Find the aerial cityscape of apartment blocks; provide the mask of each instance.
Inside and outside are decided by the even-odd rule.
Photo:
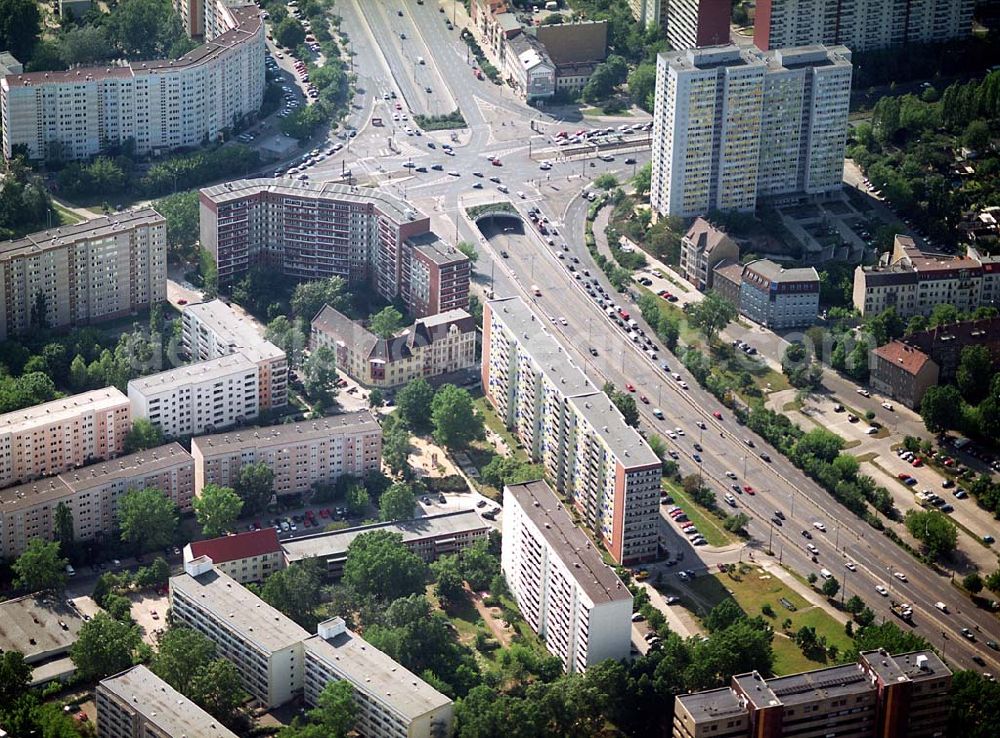
[[[182,311],[182,346],[192,361],[205,361],[237,353],[241,353],[256,363],[259,375],[260,409],[285,406],[287,402],[288,364],[284,351],[263,337],[252,319],[219,299],[206,302],[186,305]]]
[[[132,414],[129,399],[114,386],[78,394],[0,415],[0,487],[59,473],[96,460],[114,457],[123,451],[126,434],[131,430]]]
[[[278,495],[298,494],[308,491],[316,484],[331,484],[344,475],[361,477],[380,468],[382,434],[381,427],[369,411],[359,411],[288,424],[249,428],[219,434],[202,436],[192,440],[192,454],[195,464],[195,491],[199,496],[206,483],[233,487],[243,466],[263,461],[274,473],[273,491]]]
[[[506,426],[514,432],[534,461],[542,463],[547,478],[559,493],[567,495],[586,523],[618,563],[626,565],[653,560],[657,554],[661,461],[640,435],[625,420],[606,394],[593,385],[522,299],[514,297],[488,301],[484,307],[483,330],[482,384],[485,394]]]
[[[393,196],[374,189],[331,183],[319,185],[296,181],[258,179],[229,182],[200,190],[200,241],[216,261],[220,283],[231,283],[256,264],[263,264],[296,279],[319,279],[338,275],[351,282],[368,281],[383,298],[391,300],[399,296],[416,317],[468,307],[470,268],[468,259],[452,245],[445,244],[430,231],[430,219]]]
[[[780,677],[766,678],[756,672],[732,676],[730,687],[677,696],[674,709],[673,738],[791,738],[795,736],[843,736],[853,738],[937,738],[946,734],[951,673],[934,651],[926,650],[892,656],[883,650],[862,652],[854,663]]]
[[[66,225],[31,234],[19,239],[0,243],[0,289],[5,298],[0,301],[0,340],[27,333],[32,327],[32,313],[40,294],[45,301],[47,325],[54,328],[77,326],[133,314],[166,299],[167,259],[166,220],[154,210],[145,208],[91,219],[75,225]]]
[[[365,735],[426,738],[451,732],[452,702],[409,671],[344,627],[343,619],[335,618],[318,625],[318,637],[312,635],[217,568],[209,557],[203,556],[184,562],[185,573],[170,578],[170,602],[175,621],[202,633],[214,643],[220,656],[232,662],[241,676],[245,688],[257,702],[269,708],[284,704],[305,692],[306,704],[315,705],[319,694],[328,681],[345,680],[352,684],[360,727]]]
[[[255,362],[241,352],[218,358],[184,366],[129,381],[127,388],[135,417],[145,418],[161,429],[166,437],[172,438],[203,433],[225,428],[257,418],[260,409],[259,370]]]
[[[754,27],[754,44],[762,49],[813,44],[841,44],[859,52],[917,43],[931,43],[965,38],[972,35],[974,0],[830,0],[757,0]]]
[[[0,490],[0,556],[15,557],[25,550],[31,538],[39,537],[47,541],[53,540],[56,532],[56,508],[62,502],[72,514],[74,536],[77,541],[92,540],[102,535],[110,535],[117,524],[117,505],[119,498],[129,490],[151,488],[158,490],[177,505],[181,512],[191,512],[194,487],[194,464],[190,455],[179,444],[174,443],[63,472],[57,476],[26,483]]]
[[[463,309],[457,309],[417,319],[411,327],[388,339],[376,336],[355,321],[327,305],[312,319],[310,343],[311,348],[328,347],[335,351],[337,367],[364,385],[384,388],[401,386],[416,378],[428,378],[475,367],[478,359],[476,349],[477,326],[473,317]]]
[[[658,54],[653,134],[651,204],[660,215],[691,217],[715,210],[754,211],[759,197],[789,197],[830,193],[841,187],[852,72],[850,52],[846,47],[811,46],[767,52],[730,45]]]
[[[579,672],[605,659],[622,660],[630,655],[633,596],[614,571],[604,563],[600,553],[583,531],[575,526],[569,514],[546,482],[536,481],[504,487],[504,530],[501,559],[503,573],[520,610],[529,624],[545,642],[548,649],[561,660],[566,671]]]
[[[265,30],[258,6],[230,7],[225,0],[198,0],[199,7],[211,7],[215,34],[205,44],[175,60],[137,61],[125,64],[54,71],[10,74],[0,79],[0,119],[2,123],[4,156],[11,159],[15,147],[25,146],[31,159],[85,159],[130,141],[136,154],[156,154],[180,147],[198,147],[207,139],[213,140],[242,117],[256,114],[262,105],[265,85]]]
[[[319,624],[315,635],[302,643],[305,663],[304,696],[307,705],[316,706],[323,688],[331,681],[346,681],[352,686],[356,718],[355,730],[362,736],[382,736],[404,738],[434,738],[451,735],[453,716],[453,701],[347,628],[343,618],[335,617]]]
[[[215,718],[157,676],[144,665],[140,664],[99,682],[95,690],[95,701],[100,738],[237,738],[236,734],[227,729]]]
[[[964,256],[947,256],[939,254],[926,254],[919,249],[911,236],[896,234],[892,252],[883,254],[877,265],[855,267],[852,298],[854,307],[862,316],[877,314],[892,306],[904,320],[919,314],[928,318],[938,304],[951,304],[961,313],[970,312],[981,306],[994,306],[1000,304],[1000,256],[981,254],[971,247]]]

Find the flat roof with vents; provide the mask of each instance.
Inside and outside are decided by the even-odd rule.
[[[186,573],[172,577],[169,581],[171,600],[178,594],[210,613],[219,621],[244,640],[254,644],[265,653],[271,653],[288,648],[309,637],[309,633],[284,615],[227,575],[217,569],[213,568],[195,577]]]
[[[67,652],[76,640],[84,621],[77,610],[68,606],[64,599],[50,592],[39,592],[0,603],[0,652],[17,651],[22,653],[30,665]]]
[[[213,359],[185,365],[144,377],[130,380],[128,384],[129,391],[133,388],[144,394],[154,394],[173,391],[192,384],[207,382],[219,379],[225,379],[239,373],[252,373],[256,378],[258,370],[256,363],[249,357],[241,352]]]
[[[605,564],[599,551],[591,541],[573,522],[569,514],[556,495],[546,482],[540,480],[521,484],[509,485],[504,488],[504,498],[511,497],[533,523],[549,546],[581,588],[595,605],[612,601],[631,600],[633,596],[611,567]]]
[[[127,703],[128,709],[143,716],[147,722],[159,728],[164,734],[177,738],[237,738],[236,734],[224,727],[219,721],[157,676],[144,665],[138,665],[101,681],[97,688],[99,692],[103,691],[118,698],[120,702]]]
[[[62,473],[59,477],[72,491],[77,492],[101,486],[117,479],[128,479],[139,476],[148,477],[161,471],[183,464],[193,464],[193,458],[178,442],[168,444]]]
[[[165,225],[165,218],[150,207],[95,218],[72,225],[64,225],[30,234],[16,240],[0,242],[0,259],[7,258],[68,245],[87,240],[104,238],[139,227]]]
[[[368,411],[359,411],[298,422],[260,427],[243,428],[235,431],[200,436],[192,440],[192,450],[196,449],[206,457],[238,452],[247,448],[263,448],[273,446],[286,446],[311,440],[327,438],[338,435],[354,435],[359,433],[380,432],[380,425]]]
[[[270,360],[284,358],[286,353],[265,338],[252,320],[221,300],[217,299],[205,302],[186,305],[182,311],[184,317],[190,316],[214,334],[218,342],[228,344],[234,351],[239,350],[255,360]]]
[[[308,660],[310,656],[328,664],[346,677],[355,689],[369,694],[374,701],[385,705],[408,720],[412,720],[434,710],[449,706],[451,700],[381,651],[372,646],[351,630],[345,628],[329,639],[316,634],[302,643]]]
[[[44,424],[64,422],[86,412],[98,412],[113,409],[123,404],[128,405],[128,398],[114,386],[82,393],[0,415],[0,433],[17,433],[27,431]]]

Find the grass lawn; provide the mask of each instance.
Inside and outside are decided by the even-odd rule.
[[[581,108],[580,113],[585,116],[601,116],[624,117],[632,117],[632,112],[627,108],[617,112],[611,113],[606,113],[603,107],[597,106],[590,106],[592,107]]]
[[[680,485],[670,480],[664,479],[663,486],[671,495],[678,506],[682,508],[711,546],[724,546],[739,540],[736,536],[728,531],[722,526],[722,522],[710,512],[693,502]]]
[[[632,285],[643,292],[651,294],[657,297],[657,303],[661,315],[676,321],[679,323],[679,337],[681,342],[689,346],[696,346],[700,345],[702,338],[701,334],[695,329],[689,326],[686,315],[682,310],[666,300],[655,295],[652,291],[645,287],[638,285]]]
[[[53,207],[57,214],[61,225],[71,225],[84,221],[83,217],[80,216],[67,208],[56,202],[53,202]]]
[[[716,604],[730,593],[749,616],[763,615],[762,608],[769,604],[776,617],[763,616],[771,622],[775,630],[773,645],[775,655],[774,672],[779,675],[819,668],[830,665],[829,660],[818,661],[807,658],[789,637],[782,632],[781,624],[787,618],[791,620],[789,632],[793,634],[803,626],[814,627],[818,635],[825,637],[829,645],[836,645],[842,654],[853,646],[853,642],[846,634],[842,625],[821,608],[810,604],[782,582],[757,568],[748,568],[745,573],[732,576],[723,573],[697,578],[688,585],[706,602]],[[797,609],[793,612],[788,610],[779,602],[783,597]]]

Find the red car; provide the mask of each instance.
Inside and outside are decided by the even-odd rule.
[[[923,461],[920,457],[916,457],[910,464],[914,467],[920,467],[923,465]]]
[[[649,399],[644,395],[640,395],[640,400],[645,404],[649,404]]]
[[[747,485],[743,487],[743,489],[748,495],[755,495],[755,491],[753,487],[749,485]]]
[[[719,420],[723,420],[723,417],[721,413],[722,412],[716,411],[712,413],[713,417],[714,417]]]
[[[904,481],[910,478],[910,475],[906,473],[900,473],[898,474],[897,475],[898,479]]]
[[[498,167],[499,167],[503,166],[502,161],[498,158],[496,158],[491,160],[492,165]]]
[[[626,386],[627,392],[633,393],[637,390],[636,389],[631,383],[626,384]]]
[[[188,301],[187,300],[182,298],[183,299],[178,299],[178,304],[183,305],[187,304]]]
[[[401,110],[402,108],[401,103],[397,102],[395,105],[395,109],[397,110]]]

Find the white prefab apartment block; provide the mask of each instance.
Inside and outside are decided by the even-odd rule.
[[[572,519],[551,488],[543,480],[504,487],[504,531],[501,560],[503,573],[525,619],[545,642],[548,649],[561,660],[567,671],[580,672],[604,659],[627,659],[631,646],[631,620],[633,600],[630,592],[613,570],[603,562],[601,554],[582,531],[574,525]]]
[[[195,491],[199,496],[206,483],[233,487],[243,466],[263,461],[274,473],[274,490],[277,495],[303,493],[318,483],[331,484],[344,475],[361,477],[380,468],[382,434],[380,426],[369,411],[360,411],[293,423],[243,429],[226,433],[202,436],[192,440],[192,452],[195,462]]]
[[[259,375],[260,404],[261,410],[287,405],[287,385],[288,365],[285,352],[263,337],[250,319],[219,299],[207,302],[188,305],[182,310],[182,344],[192,361],[204,361],[240,353],[256,363]]]
[[[157,676],[144,665],[139,665],[100,681],[95,691],[98,734],[103,738],[237,738],[236,734],[230,731],[215,718]]]
[[[513,431],[533,459],[543,465],[546,477],[560,493],[569,496],[585,523],[602,542],[616,562],[626,565],[654,560],[657,554],[661,461],[635,429],[629,426],[607,395],[594,386],[524,301],[515,297],[488,301],[484,307],[482,377],[483,391],[507,427]]]
[[[232,662],[240,674],[245,689],[252,697],[267,707],[275,707],[286,703],[303,690],[303,670],[302,643],[310,634],[227,575],[214,568],[211,559],[203,556],[184,563],[185,573],[170,578],[170,605],[175,622],[201,632],[215,644],[218,655]]]
[[[92,461],[114,457],[123,452],[125,438],[132,426],[131,406],[128,398],[114,387],[82,393],[0,415],[0,487],[56,474]]]
[[[165,436],[172,438],[187,435],[193,435],[224,428],[256,418],[259,413],[259,372],[257,364],[241,352],[208,361],[183,366],[145,377],[128,381],[128,394],[135,416],[145,418],[163,430]]]
[[[30,234],[20,239],[0,243],[0,340],[32,330],[32,312],[40,295],[45,301],[45,319],[50,327],[57,328],[89,324],[132,314],[166,299],[167,255],[165,219],[154,210],[148,208],[112,215]]]
[[[353,698],[357,711],[356,731],[363,736],[394,738],[433,738],[451,735],[453,712],[452,701],[411,672],[346,628],[343,618],[336,617],[319,624],[316,635],[303,642],[305,664],[304,695],[307,704],[315,706],[324,687],[331,681],[348,681],[354,690]]]
[[[836,192],[841,186],[852,71],[850,51],[844,47],[811,46],[766,52],[729,45],[658,54],[653,137],[651,203],[659,215],[689,217],[713,211],[754,211],[758,197],[798,197]]]
[[[213,140],[240,119],[260,111],[265,84],[265,30],[258,6],[229,7],[224,0],[205,0],[212,8],[216,34],[208,42],[176,60],[136,61],[124,66],[86,67],[62,71],[11,74],[0,79],[0,118],[3,130],[3,155],[10,159],[16,146],[26,146],[30,159],[84,159],[130,141],[139,155],[201,145],[207,139]]]

